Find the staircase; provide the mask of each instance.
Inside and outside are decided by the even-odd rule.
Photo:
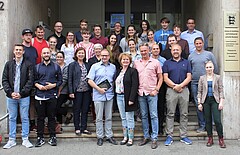
[[[85,139],[92,138],[96,138],[95,129],[96,131],[95,125],[92,120],[92,116],[89,112],[88,119],[88,127],[87,129],[91,131],[93,135],[83,135],[79,136],[75,135],[74,128],[74,126],[72,122],[71,123],[67,125],[63,124],[62,126],[63,130],[63,133],[59,134],[57,134],[57,138],[63,139],[70,138],[81,138]],[[197,133],[196,130],[198,127],[197,119],[196,108],[194,104],[190,103],[189,106],[189,112],[188,119],[189,117],[188,126],[188,136],[192,139],[205,139],[207,136],[207,132]],[[113,113],[112,119],[113,121],[113,129],[114,137],[118,139],[121,139],[123,135],[122,134],[122,128],[121,121],[119,113]],[[135,139],[140,139],[143,137],[142,126],[141,122],[135,122],[135,131],[134,135]],[[174,135],[173,133],[174,138],[178,138],[179,136],[179,123],[175,122],[174,123]],[[18,123],[17,132],[18,130],[17,137],[17,138],[21,138],[21,132],[20,134],[21,129],[21,125],[19,124]],[[37,136],[35,132],[31,131],[29,138],[36,138],[36,136]],[[166,136],[165,134],[163,135],[159,135],[159,139],[161,140],[165,140]],[[8,134],[5,134],[4,137],[8,139]],[[214,136],[217,136],[216,132],[214,132]]]

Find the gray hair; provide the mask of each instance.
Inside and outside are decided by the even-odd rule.
[[[102,50],[103,48],[104,47],[100,44],[98,43],[94,45],[94,49],[99,48]]]

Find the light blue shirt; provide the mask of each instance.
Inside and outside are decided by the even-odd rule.
[[[202,32],[194,29],[195,30],[191,33],[187,30],[183,32],[182,32],[180,37],[183,39],[187,40],[189,45],[189,50],[190,54],[196,50],[194,43],[195,38],[200,37],[202,37],[204,43],[204,37]]]
[[[162,50],[165,50],[167,42],[168,36],[171,34],[173,34],[173,31],[171,30],[165,30],[161,29],[157,31],[154,33],[154,41],[159,44],[160,42],[162,45]]]
[[[140,60],[142,57],[140,53],[141,52],[137,50],[136,54],[137,55],[133,56],[130,51],[125,52],[130,55],[132,59],[132,64],[131,62],[130,67],[134,67],[133,66],[135,60]]]
[[[112,88],[113,83],[113,79],[116,71],[116,66],[110,63],[109,63],[106,65],[105,66],[101,60],[100,62],[93,64],[87,76],[87,78],[93,80],[97,85],[103,81],[107,79],[111,85],[111,86],[104,94],[100,94],[97,90],[93,88],[93,101],[107,101],[111,100],[114,96],[113,87]]]
[[[161,67],[163,67],[163,65],[166,60],[165,58],[159,55],[157,59],[159,62]],[[152,53],[151,56],[152,58]]]
[[[16,66],[15,70],[16,68],[15,72],[14,87],[14,92],[19,93],[20,91],[20,80],[21,70],[21,66],[23,59],[22,57],[19,63],[16,62]]]

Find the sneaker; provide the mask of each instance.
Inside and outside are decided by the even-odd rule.
[[[24,141],[23,139],[22,145],[26,147],[27,148],[32,148],[33,146],[31,142],[27,139],[25,139]]]
[[[200,127],[195,131],[198,133],[205,132],[205,127]]]
[[[57,146],[57,141],[56,137],[51,137],[48,142],[48,144],[50,144],[52,146]]]
[[[171,136],[167,136],[167,138],[165,142],[165,146],[168,146],[172,144],[173,142],[173,140]]]
[[[14,140],[8,140],[7,145],[6,143],[3,147],[3,149],[9,149],[14,146],[16,146],[16,141]]]
[[[183,138],[180,140],[180,141],[188,145],[191,145],[192,143],[192,141],[187,137]]]
[[[35,147],[40,147],[45,144],[45,142],[44,138],[39,137],[38,136],[37,141],[35,145]]]

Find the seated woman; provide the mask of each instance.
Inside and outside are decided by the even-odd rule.
[[[74,59],[75,61],[69,64],[68,71],[68,81],[69,93],[69,97],[73,99],[73,117],[75,129],[75,133],[76,135],[85,134],[91,134],[91,132],[87,130],[87,115],[88,113],[91,100],[91,90],[89,85],[87,81],[87,75],[90,69],[90,67],[88,63],[86,63],[86,52],[84,48],[80,47],[75,51],[74,55]],[[81,115],[81,125],[80,122],[80,113]]]
[[[130,55],[126,53],[122,53],[119,57],[119,61],[121,65],[121,69],[117,71],[115,83],[115,91],[117,95],[117,103],[122,121],[123,133],[124,138],[121,142],[120,144],[124,146],[127,142],[127,146],[132,146],[133,144],[134,132],[135,123],[134,125],[134,113],[138,108],[138,104],[137,100],[138,94],[137,95],[139,85],[138,74],[137,70],[135,68],[131,68],[130,66],[132,59]]]
[[[224,94],[223,89],[223,85],[222,80],[220,76],[213,73],[214,67],[212,60],[205,63],[206,75],[200,76],[200,77],[198,85],[198,97],[197,95],[198,101],[198,110],[203,111],[206,123],[206,127],[208,138],[207,146],[209,147],[213,145],[212,121],[212,116],[213,116],[216,127],[217,132],[219,139],[219,144],[221,148],[225,148],[226,146],[223,139],[223,127],[221,121],[221,111],[223,108]]]

